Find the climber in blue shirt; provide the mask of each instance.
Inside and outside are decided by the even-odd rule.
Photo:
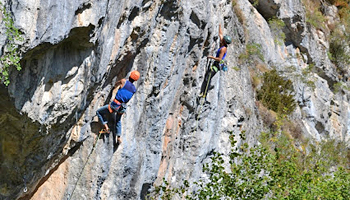
[[[107,114],[111,114],[116,113],[115,121],[116,127],[116,131],[117,139],[118,143],[122,143],[120,138],[121,134],[121,117],[123,113],[124,113],[126,108],[126,104],[132,97],[136,91],[136,88],[133,83],[139,79],[141,74],[137,71],[132,71],[130,75],[128,80],[124,79],[122,79],[115,84],[115,88],[119,88],[115,97],[113,101],[108,105],[106,105],[100,108],[96,111],[97,116],[104,126],[104,129],[100,131],[102,132],[100,133],[109,133],[110,131],[107,120],[104,118]]]
[[[228,44],[232,43],[232,41],[230,37],[226,35],[224,36],[223,37],[223,32],[221,26],[221,24],[219,24],[219,33],[220,43],[220,47],[217,51],[216,56],[217,57],[211,56],[206,57],[209,59],[213,59],[214,61],[213,65],[212,65],[206,73],[205,75],[205,79],[202,85],[201,90],[200,97],[205,97],[208,91],[209,90],[213,88],[214,87],[210,85],[212,77],[220,70],[220,62],[225,59],[227,51],[227,48]]]

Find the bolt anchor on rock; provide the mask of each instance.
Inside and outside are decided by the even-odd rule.
[[[28,190],[26,185],[26,181],[24,175],[23,177],[24,187],[23,191],[25,194]]]

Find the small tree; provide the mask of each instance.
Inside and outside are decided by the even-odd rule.
[[[18,45],[15,43],[23,41],[23,38],[20,32],[15,26],[10,13],[7,11],[5,6],[0,2],[0,10],[3,16],[2,21],[5,25],[6,29],[7,42],[5,46],[4,51],[0,59],[0,79],[6,86],[10,83],[9,78],[9,68],[13,66],[14,68],[15,66],[18,71],[21,70],[20,59],[20,53],[18,49]]]
[[[276,70],[272,70],[272,71],[264,73],[263,78],[263,84],[260,90],[257,91],[257,96],[258,100],[262,101],[263,105],[279,114],[290,114],[295,108],[296,104],[292,94],[294,91],[293,86],[291,81],[283,79],[283,77],[279,76]]]

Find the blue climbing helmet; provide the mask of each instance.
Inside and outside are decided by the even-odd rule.
[[[233,43],[232,42],[232,41],[230,37],[230,36],[225,35],[223,38],[226,43],[227,44]]]

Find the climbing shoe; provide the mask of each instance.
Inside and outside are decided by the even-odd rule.
[[[99,133],[102,134],[109,134],[110,132],[110,130],[108,129],[102,129],[102,131],[101,129]]]
[[[121,144],[122,142],[121,138],[119,137],[117,137],[117,144]]]

